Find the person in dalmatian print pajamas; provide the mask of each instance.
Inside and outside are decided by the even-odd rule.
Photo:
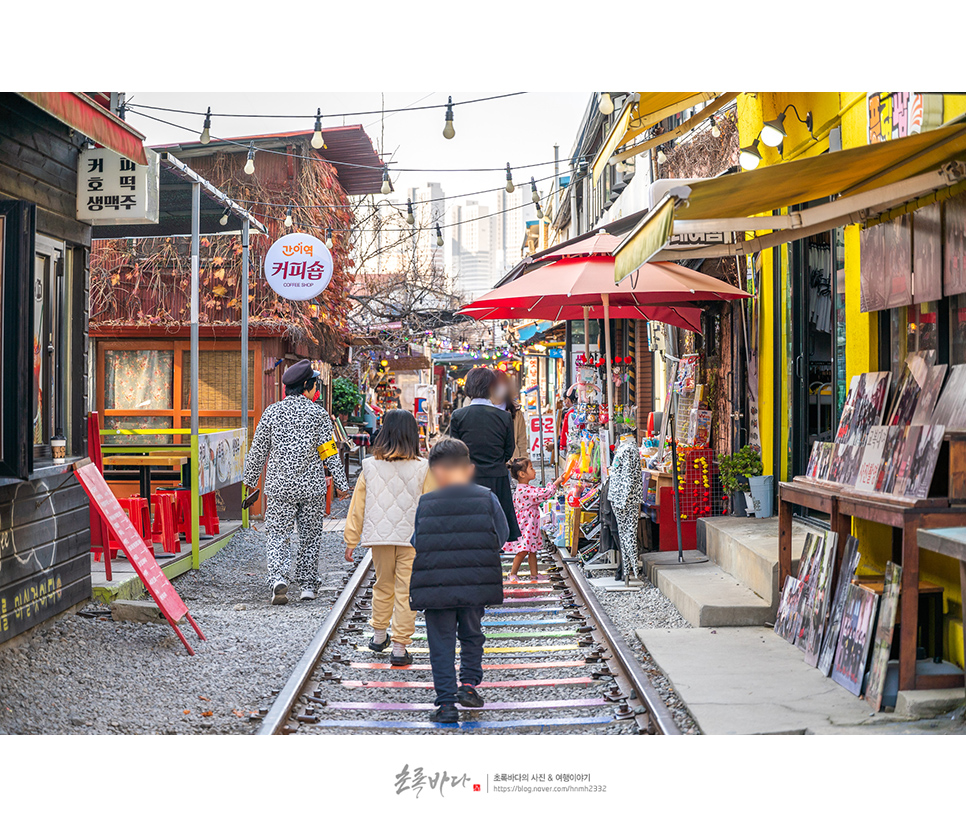
[[[326,469],[332,475],[339,499],[348,496],[348,482],[337,453],[322,460],[319,449],[332,441],[333,427],[328,413],[317,402],[318,374],[306,359],[295,363],[282,376],[286,397],[270,405],[263,412],[247,455],[243,480],[249,492],[255,489],[267,462],[263,492],[267,500],[265,518],[267,539],[268,583],[272,590],[272,604],[287,604],[289,573],[292,555],[289,539],[295,529],[298,533],[299,545],[295,562],[295,579],[301,590],[300,599],[315,599],[319,584],[318,555],[324,518],[327,483]]]

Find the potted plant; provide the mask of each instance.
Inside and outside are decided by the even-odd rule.
[[[723,489],[730,495],[733,515],[757,514],[758,505],[753,495],[752,479],[760,479],[763,469],[760,452],[756,447],[744,446],[732,455],[723,455],[719,461],[719,474]],[[740,507],[743,498],[745,503],[745,508]]]
[[[354,382],[345,378],[336,378],[333,383],[333,410],[338,417],[344,418],[353,413],[363,400],[363,396]]]
[[[747,516],[746,503],[744,493],[740,488],[737,458],[737,454],[721,455],[718,461],[719,478],[723,489],[729,500],[731,515],[736,516]]]

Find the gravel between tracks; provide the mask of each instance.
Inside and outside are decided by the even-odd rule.
[[[248,734],[254,730],[249,713],[271,703],[271,690],[281,688],[337,597],[352,567],[343,560],[342,533],[325,533],[320,555],[324,590],[314,602],[299,603],[297,587],[287,606],[271,606],[264,580],[266,552],[262,531],[241,531],[223,551],[204,563],[201,570],[183,575],[173,581],[208,640],[202,644],[188,627],[184,630],[197,655],[189,657],[168,625],[128,624],[67,614],[44,624],[14,646],[0,646],[0,733],[99,734]],[[345,516],[347,502],[335,502],[333,516]]]
[[[601,591],[597,595],[607,613],[645,670],[651,683],[667,704],[678,727],[683,733],[696,734],[700,732],[683,702],[674,690],[669,680],[654,662],[649,653],[635,634],[635,629],[648,628],[691,628],[690,624],[684,619],[666,596],[647,580],[643,579],[643,585],[639,590],[613,592]]]

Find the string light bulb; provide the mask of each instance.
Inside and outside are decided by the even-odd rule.
[[[415,222],[415,217],[414,215],[412,201],[407,199],[407,212],[406,221],[409,226],[414,226]]]
[[[511,168],[509,163],[507,163],[506,168],[506,182],[505,189],[507,193],[512,193],[515,189],[512,179],[512,173]]]
[[[393,191],[388,169],[388,165],[384,168],[382,185],[380,190],[383,195],[388,195]]]
[[[439,224],[437,222],[436,226],[437,240],[437,246],[441,248],[444,244],[444,240],[441,229]]]
[[[251,140],[244,169],[244,172],[249,175],[253,175],[255,170],[254,159],[255,152],[254,141]]]
[[[711,133],[712,137],[717,138],[721,137],[721,131],[715,118],[713,114],[710,118],[711,124]]]
[[[659,146],[657,154],[657,164],[663,164],[667,161],[667,157],[663,149],[663,146]]]
[[[741,148],[739,155],[739,162],[742,169],[747,170],[752,170],[756,169],[762,160],[762,156],[758,148],[760,141],[756,138],[751,145]]]
[[[332,229],[328,229],[325,244],[328,249],[332,250],[334,245]]]
[[[291,204],[287,207],[284,222],[284,226],[287,228],[291,228],[293,224],[293,220],[292,215],[293,208]]]
[[[540,196],[536,185],[534,177],[531,177],[531,198],[533,203],[539,203]]]
[[[453,122],[454,120],[454,115],[452,105],[452,96],[449,96],[447,107],[445,114],[445,124],[442,134],[448,141],[455,137],[456,133]]]
[[[536,204],[536,215],[538,219],[544,219],[544,213],[541,206],[538,201]]]
[[[327,147],[323,139],[321,120],[321,111],[318,107],[314,128],[314,132],[310,143],[313,148],[318,149],[326,149]]]
[[[609,92],[602,92],[598,105],[599,111],[602,115],[609,115],[614,112],[615,106],[612,98]]]
[[[200,135],[200,142],[205,145],[209,144],[210,140],[211,112],[211,108],[208,106],[203,125],[203,129]]]
[[[219,224],[222,226],[227,226],[229,220],[230,212],[228,207],[226,206],[222,215],[219,220]]]

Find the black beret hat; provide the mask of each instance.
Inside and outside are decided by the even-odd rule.
[[[285,386],[294,386],[299,384],[318,375],[318,372],[313,369],[308,359],[302,359],[290,366],[283,374],[282,381]]]

